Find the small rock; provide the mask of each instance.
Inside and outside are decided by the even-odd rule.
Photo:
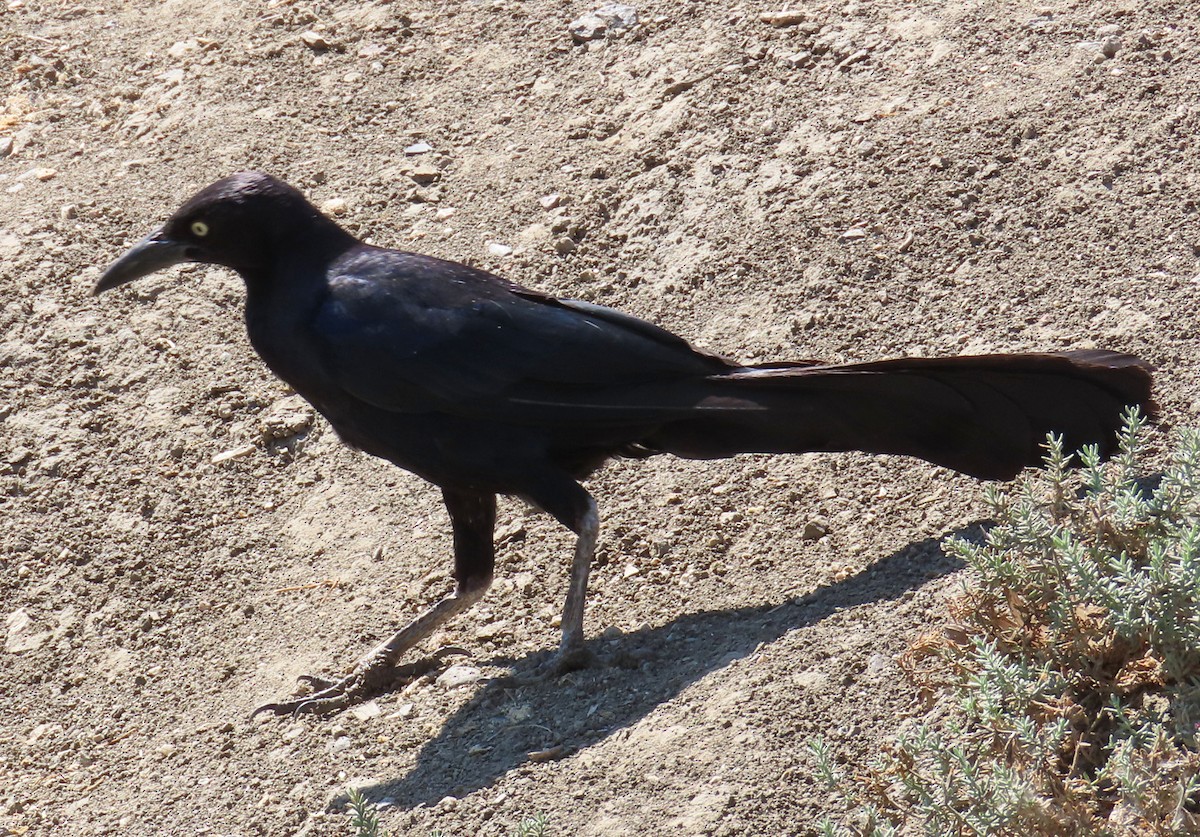
[[[826,536],[829,532],[829,528],[828,523],[820,519],[815,519],[807,522],[805,525],[801,535],[803,540],[818,540]]]
[[[27,611],[23,608],[10,613],[6,620],[7,635],[4,648],[6,652],[16,654],[34,650],[40,647],[51,638],[51,631],[37,631],[35,623]]]
[[[550,210],[558,207],[561,203],[561,196],[557,193],[553,193],[544,196],[539,199],[539,203],[543,209]]]
[[[638,24],[638,13],[634,7],[617,3],[612,3],[601,7],[570,22],[568,28],[574,40],[579,43],[595,40],[622,33]]]
[[[456,214],[457,210],[451,207],[441,207],[436,210],[435,215],[435,219],[439,221],[443,221],[447,220]]]
[[[0,137],[0,159],[8,156],[12,153],[14,144],[13,137],[9,136],[4,137]]]
[[[530,225],[519,233],[518,237],[520,242],[527,247],[540,245],[549,241],[550,235],[550,230],[543,224],[539,223],[535,223]]]
[[[418,183],[423,184],[433,183],[441,177],[441,171],[434,165],[427,163],[422,163],[414,168],[409,173],[410,178]]]
[[[359,704],[351,708],[350,713],[355,718],[360,721],[366,721],[377,717],[381,714],[381,710],[377,702],[372,700],[366,703]]]
[[[54,178],[58,174],[56,169],[45,167],[39,167],[32,170],[33,176],[38,180],[44,182]]]
[[[885,673],[892,667],[893,663],[891,657],[883,654],[875,653],[869,658],[866,669],[868,675],[876,677]]]
[[[78,217],[78,213],[77,206],[73,204],[68,204],[60,207],[59,214],[60,220],[66,221],[68,220],[72,220]]]
[[[333,739],[329,747],[329,752],[334,753],[343,752],[351,748],[353,744],[352,739],[348,736],[342,735]]]
[[[475,632],[476,639],[489,640],[506,634],[506,624],[503,622],[495,622],[489,624],[480,626]]]
[[[301,33],[300,38],[304,45],[315,50],[328,50],[333,48],[334,44],[321,33],[311,30]]]
[[[1100,52],[1105,58],[1110,59],[1114,58],[1117,54],[1121,46],[1121,42],[1119,38],[1112,37],[1103,41],[1100,47]]]
[[[249,455],[255,452],[256,448],[254,444],[247,443],[236,448],[227,450],[212,456],[210,460],[212,464],[219,464],[226,461],[238,459]]]
[[[413,156],[427,153],[433,150],[432,146],[428,142],[420,141],[405,148],[404,151],[405,155]]]
[[[473,666],[463,665],[455,665],[450,667],[437,678],[436,685],[442,688],[448,689],[477,682],[482,679],[482,673],[480,669]]]
[[[328,215],[340,216],[345,214],[348,208],[348,202],[342,198],[331,198],[324,201],[321,205],[321,211]]]
[[[841,236],[841,239],[851,241],[860,240],[868,236],[868,231],[862,227],[852,227],[844,232]]]
[[[298,435],[311,427],[314,419],[314,413],[299,396],[289,396],[274,402],[260,421],[260,428],[264,441],[284,439]]]
[[[487,250],[488,254],[497,257],[505,257],[511,255],[513,248],[508,245],[493,241],[487,243]]]
[[[761,21],[777,28],[782,28],[796,25],[807,20],[807,12],[797,9],[790,9],[779,11],[762,13],[760,16]]]
[[[399,706],[395,713],[393,713],[393,717],[402,718],[400,719],[411,717],[415,708],[415,703],[408,702]]]
[[[42,738],[63,731],[62,725],[49,723],[40,723],[30,733],[26,741],[27,744],[32,745]]]
[[[568,255],[574,252],[577,248],[577,244],[574,240],[567,236],[563,236],[555,240],[554,245],[556,252],[560,255]]]
[[[167,53],[171,58],[181,58],[185,55],[199,48],[200,44],[196,39],[189,39],[182,41],[178,41],[168,48]]]
[[[163,743],[155,748],[154,752],[162,758],[168,758],[173,755],[178,751],[178,747],[171,743]]]
[[[782,57],[781,62],[785,67],[792,68],[802,68],[810,66],[813,62],[812,52],[804,50]]]

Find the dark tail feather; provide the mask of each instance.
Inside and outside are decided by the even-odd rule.
[[[908,358],[839,366],[811,365],[748,367],[711,379],[713,389],[690,417],[661,426],[644,444],[688,458],[718,458],[746,452],[860,451],[913,456],[983,479],[1012,479],[1023,467],[1040,464],[1047,432],[1061,433],[1068,451],[1096,443],[1106,456],[1114,450],[1124,408],[1134,404],[1152,418],[1157,411],[1151,396],[1151,366],[1129,355],[1097,350],[1041,354],[968,356],[945,358]]]

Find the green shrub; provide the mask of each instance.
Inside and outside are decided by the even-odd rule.
[[[927,699],[949,706],[949,721],[920,724],[888,745],[851,792],[862,809],[853,824],[822,823],[825,834],[908,834],[953,835],[1200,834],[1200,765],[1196,737],[1200,714],[1200,430],[1184,430],[1157,479],[1139,473],[1147,453],[1143,418],[1128,414],[1117,456],[1103,464],[1094,448],[1081,452],[1081,468],[1073,470],[1059,438],[1048,439],[1044,470],[1026,475],[1011,488],[989,488],[988,497],[996,522],[982,543],[954,538],[947,547],[969,565],[970,584],[950,605],[950,624],[919,639],[900,662]],[[819,773],[836,785],[846,785],[831,766],[828,746],[818,741],[813,746]]]

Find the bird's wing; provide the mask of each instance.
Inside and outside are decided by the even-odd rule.
[[[313,325],[333,375],[347,392],[362,400],[387,410],[501,414],[520,420],[522,411],[544,410],[551,406],[585,409],[589,405],[618,409],[622,392],[646,384],[698,378],[730,369],[729,362],[699,352],[676,335],[623,313],[587,303],[557,299],[529,291],[470,267],[414,254],[366,248],[336,264]]]

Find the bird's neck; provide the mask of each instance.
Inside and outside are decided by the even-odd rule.
[[[322,216],[321,223],[313,224],[298,232],[290,232],[276,236],[264,250],[264,259],[258,264],[239,267],[238,271],[246,282],[249,304],[267,303],[273,299],[283,298],[294,299],[303,298],[307,292],[316,292],[322,285],[328,266],[358,242],[353,236]]]

